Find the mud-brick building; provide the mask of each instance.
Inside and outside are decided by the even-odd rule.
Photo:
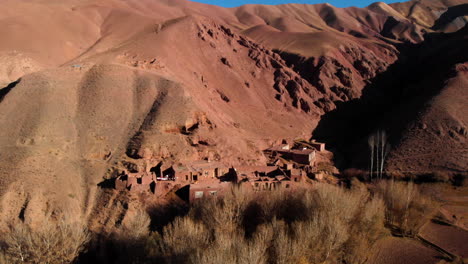
[[[156,192],[156,177],[154,174],[145,172],[141,173],[132,173],[124,172],[123,174],[115,179],[115,189],[120,190],[126,190],[134,193],[149,192],[155,194]]]
[[[232,188],[233,184],[230,182],[220,182],[214,181],[216,182],[208,182],[189,184],[189,202],[193,202],[200,199],[213,198],[222,197]]]
[[[280,146],[276,146],[265,150],[265,153],[271,156],[272,157],[278,158],[280,157],[287,160],[293,161],[299,164],[306,165],[314,165],[315,157],[316,153],[315,149],[308,148],[296,149],[292,149],[286,148],[281,145]]]
[[[284,176],[277,176],[273,177],[266,177],[248,178],[247,181],[242,184],[249,184],[252,190],[257,191],[269,191],[278,190],[282,188],[287,189],[291,187],[291,182],[289,178]]]
[[[213,178],[209,177],[205,180],[200,180],[193,182],[189,185],[189,200],[192,202],[199,199],[211,197],[223,197],[232,186],[236,186],[246,191],[270,191],[282,189],[288,189],[301,186],[307,180],[307,174],[303,169],[295,168],[293,163],[286,163],[283,167],[275,166],[245,166],[235,167],[230,170],[228,174],[233,174],[233,177],[227,177],[225,181],[223,177]]]
[[[280,146],[276,146],[266,149],[264,152],[273,156],[282,156],[287,155],[289,154],[291,149],[290,149],[289,145],[278,145]]]
[[[241,186],[243,188],[255,191],[271,191],[281,189],[289,189],[294,185],[305,181],[306,176],[305,172],[300,169],[294,169],[293,164],[289,163],[283,166],[282,168],[277,166],[246,166],[235,168],[237,175],[237,181]]]
[[[325,151],[325,143],[321,143],[316,141],[317,140],[312,140],[309,144],[313,147],[318,151],[321,152]]]
[[[301,183],[306,181],[307,177],[307,175],[305,171],[301,169],[296,169],[292,168],[292,169],[285,170],[286,173],[292,182],[297,182]]]
[[[315,158],[315,150],[309,149],[304,149],[300,150],[291,150],[290,153],[291,159],[296,162],[300,164],[309,165],[313,165],[313,162]]]
[[[184,166],[173,166],[172,168],[174,175],[175,181],[196,182],[217,179],[222,177],[226,175],[230,172],[230,168],[224,164],[217,162],[200,161],[196,161],[191,163]]]
[[[278,166],[241,166],[233,168],[234,169],[238,181],[243,178],[248,177],[271,176],[280,175],[284,175],[284,174],[280,169]]]
[[[209,178],[213,179],[218,178],[224,175],[229,172],[229,167],[222,163],[218,162],[200,161],[195,161],[197,162],[193,162],[188,165],[193,171],[197,171],[199,173],[205,178]]]
[[[174,173],[174,177],[177,182],[183,181],[188,182],[195,182],[199,180],[201,176],[199,173],[186,167],[187,166],[174,166],[173,169]]]

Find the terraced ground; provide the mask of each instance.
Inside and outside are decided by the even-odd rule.
[[[426,186],[427,191],[431,192],[440,203],[440,208],[420,229],[418,235],[414,238],[389,237],[381,240],[376,243],[373,248],[373,253],[368,263],[382,264],[405,263],[442,263],[443,261],[459,263],[466,263],[468,260],[468,230],[466,227],[468,212],[468,187],[437,186],[437,187]]]

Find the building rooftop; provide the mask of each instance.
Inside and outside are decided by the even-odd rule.
[[[306,149],[298,150],[300,149],[296,149],[294,150],[289,151],[294,154],[304,155],[308,155],[316,151],[312,149]]]
[[[280,146],[275,146],[267,149],[267,151],[271,151],[274,152],[272,151],[281,152],[288,152],[289,150],[289,145],[278,145]]]
[[[192,162],[189,164],[188,165],[193,167],[196,168],[212,168],[223,167],[227,167],[226,165],[220,162],[215,161],[211,161],[199,160],[201,161],[196,161]]]
[[[238,167],[234,167],[236,171],[240,174],[244,173],[246,174],[250,174],[256,172],[262,172],[269,173],[274,171],[278,169],[278,167],[276,166],[242,166]]]

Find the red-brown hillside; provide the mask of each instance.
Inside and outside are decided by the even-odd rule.
[[[228,9],[181,0],[110,0],[22,1],[4,0],[2,4],[0,32],[4,37],[0,44],[0,90],[0,220],[13,219],[22,213],[27,221],[31,221],[51,204],[59,208],[70,208],[79,216],[87,216],[94,204],[99,182],[124,161],[137,163],[145,148],[155,157],[172,163],[209,158],[233,164],[252,164],[265,162],[261,150],[282,139],[308,138],[327,113],[339,109],[346,102],[362,98],[367,87],[399,60],[401,46],[424,42],[424,32],[453,32],[459,30],[466,21],[462,15],[454,17],[453,7],[461,5],[463,1],[414,1],[391,5],[377,3],[365,8],[336,8],[328,4],[267,6],[251,5]],[[433,103],[443,107],[456,92],[446,91]],[[331,126],[326,129],[345,134],[356,128],[352,125],[341,130]],[[466,123],[461,112],[457,112],[457,121],[463,128]],[[456,137],[465,148],[466,133]],[[427,127],[439,122],[428,116]],[[445,13],[451,11],[449,19],[438,19]],[[406,155],[404,147],[394,155]]]

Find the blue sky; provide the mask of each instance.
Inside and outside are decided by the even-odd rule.
[[[327,2],[335,6],[340,7],[356,6],[360,7],[364,7],[374,2],[377,2],[378,0],[321,0],[323,1],[315,0],[256,0],[192,0],[192,1],[227,7],[233,7],[242,5],[247,4],[266,4],[273,5],[289,3],[314,4]],[[389,1],[379,0],[388,3],[391,3],[405,1],[405,0],[396,1],[392,0]]]

